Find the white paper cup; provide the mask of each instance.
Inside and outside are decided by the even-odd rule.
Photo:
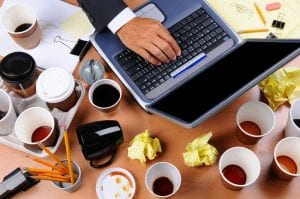
[[[292,136],[296,137],[300,137],[300,127],[298,127],[294,121],[296,118],[296,120],[299,119],[299,124],[300,122],[300,99],[296,100],[295,100],[291,106],[289,112],[288,120],[285,129],[285,136],[287,137]]]
[[[31,107],[21,112],[17,119],[15,123],[15,128],[16,136],[17,136],[19,140],[23,142],[25,147],[28,147],[29,149],[36,150],[40,150],[40,148],[37,144],[42,144],[46,146],[54,146],[56,143],[58,136],[58,134],[55,125],[55,120],[51,112],[44,108],[40,107]],[[51,130],[48,135],[39,141],[35,142],[32,141],[33,132],[37,129],[43,126],[49,127],[52,129]]]
[[[10,97],[4,90],[0,89],[0,110],[3,114],[4,111],[5,115],[0,119],[0,136],[8,135],[8,134],[12,133],[16,119],[16,114],[12,101]]]
[[[221,177],[221,181],[225,187],[231,190],[238,190],[240,189],[248,186],[255,182],[260,174],[261,165],[259,160],[255,153],[244,147],[233,147],[228,149],[224,152],[220,158],[219,163],[219,172]],[[238,184],[231,181],[226,177],[225,176],[223,172],[226,167],[234,165],[237,166],[243,170],[246,177],[245,183],[243,184]]]
[[[300,175],[300,138],[296,137],[286,137],[278,142],[275,147],[274,152],[274,156],[272,168],[275,174],[279,179],[286,180],[290,180],[294,177],[299,177]],[[280,160],[279,162],[278,157],[284,157],[285,159],[285,165],[288,163],[289,168],[296,168],[296,173],[292,173],[288,171],[284,165],[280,164]],[[293,163],[292,165],[290,164]]]
[[[173,196],[179,189],[181,185],[181,175],[179,171],[173,164],[166,162],[158,162],[149,167],[147,171],[145,176],[145,180],[146,186],[149,192],[154,196],[160,198],[167,198]],[[172,183],[173,187],[173,191],[167,195],[160,195],[153,189],[156,189],[154,183],[156,183],[155,181],[159,179],[160,178],[166,178]]]
[[[7,30],[8,33],[17,44],[26,49],[31,49],[35,47],[39,44],[41,36],[41,32],[37,19],[35,12],[32,8],[24,4],[16,4],[5,10],[3,15],[2,16],[2,23],[3,27]],[[18,30],[18,26],[19,27],[19,29],[22,24],[24,28]]]
[[[238,110],[236,116],[236,120],[237,128],[236,134],[238,138],[242,143],[252,145],[252,144],[256,144],[261,138],[271,133],[273,130],[275,126],[275,115],[272,109],[266,104],[262,102],[253,100],[245,103]],[[256,124],[260,129],[260,134],[258,135],[253,134],[248,132],[241,127],[241,123],[246,121],[251,122]]]
[[[81,185],[82,177],[82,175],[80,167],[77,162],[73,161],[72,160],[72,165],[73,171],[75,176],[77,176],[76,181],[75,180],[74,184],[63,182],[56,181],[52,181],[53,184],[57,189],[69,192],[73,192],[79,189]],[[62,161],[66,166],[68,165],[68,161],[66,160],[62,160]]]
[[[96,108],[101,111],[106,112],[110,112],[116,109],[118,106],[120,102],[122,95],[122,91],[120,86],[116,81],[109,79],[102,79],[93,83],[90,88],[89,91],[88,95],[90,103]],[[101,89],[104,88],[106,89]]]
[[[60,109],[62,111],[67,112],[76,104],[77,100],[76,92],[75,87],[75,80],[72,74],[69,73],[65,70],[61,68],[56,67],[52,67],[43,71],[39,76],[37,80],[36,87],[36,92],[39,98],[46,102],[48,107],[51,109],[56,108]]]

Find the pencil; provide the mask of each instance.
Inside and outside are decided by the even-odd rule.
[[[66,151],[68,163],[69,171],[70,178],[71,180],[71,184],[74,184],[74,176],[72,164],[71,159],[71,155],[69,142],[68,135],[66,128],[64,128],[64,138]]]
[[[57,178],[45,176],[31,176],[29,177],[34,179],[41,180],[45,180],[54,181],[67,182],[71,182],[69,180]]]
[[[28,155],[26,156],[37,162],[50,167],[61,172],[65,173],[67,172],[63,169],[54,165],[53,164],[42,159],[36,157],[32,157]]]
[[[254,3],[255,8],[260,18],[264,25],[266,25],[266,21],[264,16],[263,15],[263,14],[260,9],[256,3]]]
[[[70,182],[70,177],[68,176],[57,175],[49,173],[42,173],[44,174],[31,175],[34,176],[42,176],[54,178],[60,179],[67,180]]]
[[[58,171],[51,170],[47,169],[36,168],[28,167],[23,167],[23,170],[28,172],[31,173],[49,173],[53,174],[64,175],[65,173]]]
[[[247,30],[241,30],[237,32],[238,34],[251,33],[263,32],[267,32],[270,30],[268,29],[249,29]]]
[[[39,145],[52,159],[58,163],[58,166],[59,164],[62,168],[63,169],[67,172],[69,172],[67,167],[63,164],[55,154],[50,151],[47,147],[42,144],[39,144]]]

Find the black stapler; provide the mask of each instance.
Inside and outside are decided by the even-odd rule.
[[[101,168],[110,164],[114,160],[118,146],[123,143],[123,135],[121,127],[117,121],[111,120],[106,120],[102,121],[98,121],[85,124],[81,125],[76,128],[77,137],[83,153],[85,159],[90,161],[90,165],[95,168]],[[111,154],[111,158],[106,162],[102,164],[98,165],[93,162],[108,155]]]

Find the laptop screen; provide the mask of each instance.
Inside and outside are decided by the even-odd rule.
[[[271,42],[261,40],[263,41],[248,41],[244,43],[238,48],[228,55],[224,57],[204,71],[200,73],[186,83],[151,106],[154,111],[165,116],[181,123],[185,123],[190,124],[196,121],[200,122],[210,116],[227,103],[232,100],[232,95],[235,98],[252,87],[272,72],[281,67],[282,65],[278,65],[279,62],[291,53],[300,47],[300,40],[297,42],[289,42],[284,40]]]

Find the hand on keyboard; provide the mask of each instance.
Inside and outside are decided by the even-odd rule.
[[[136,17],[124,25],[117,33],[124,45],[142,57],[146,60],[155,65],[159,65],[162,63],[167,63],[171,61],[176,59],[176,57],[181,55],[181,51],[180,48],[172,36],[169,32],[159,21],[147,18]]]

